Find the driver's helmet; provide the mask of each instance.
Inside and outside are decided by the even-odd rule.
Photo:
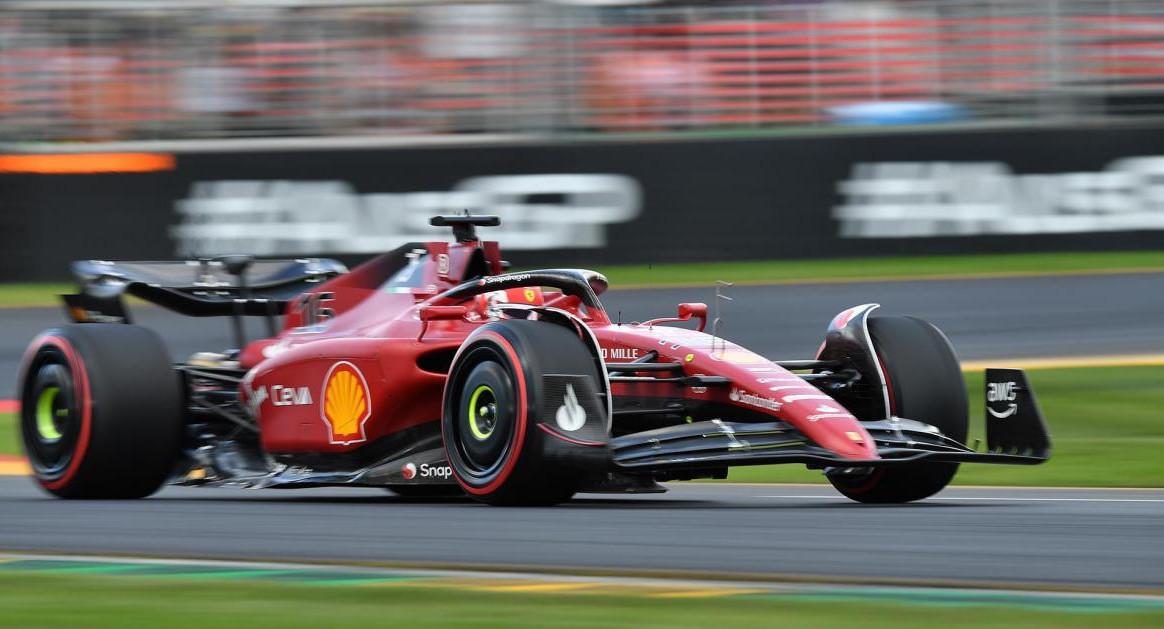
[[[475,297],[477,309],[487,318],[494,320],[501,318],[500,304],[512,304],[542,306],[545,302],[542,290],[537,287],[520,287],[484,293]]]

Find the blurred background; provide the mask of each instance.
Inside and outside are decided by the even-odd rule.
[[[355,259],[426,235],[428,215],[466,209],[502,215],[504,226],[495,235],[520,263],[572,263],[603,264],[908,254],[1152,249],[1162,247],[1164,161],[1158,157],[1164,101],[1164,6],[1149,0],[1048,0],[1040,2],[937,0],[448,3],[318,0],[148,0],[7,1],[0,10],[0,141],[4,217],[0,280],[58,279],[70,258],[165,258],[247,251],[265,255],[330,254]]]
[[[926,503],[891,508],[850,506],[818,487],[682,485],[663,497],[581,498],[557,510],[487,511],[453,500],[418,504],[378,492],[307,492],[306,497],[167,492],[133,508],[40,501],[25,479],[0,479],[0,549],[456,566],[692,578],[703,585],[650,585],[636,595],[615,585],[565,580],[447,581],[444,590],[287,590],[288,585],[125,581],[63,574],[77,565],[29,578],[0,568],[0,626],[125,626],[126,613],[86,614],[111,600],[160,620],[178,609],[196,627],[279,619],[279,626],[371,626],[384,619],[385,600],[409,627],[503,620],[498,626],[547,626],[547,619],[580,619],[574,626],[769,626],[848,626],[855,617],[870,626],[1083,626],[1100,610],[1104,626],[1164,626],[1164,512],[1164,332],[1164,3],[1154,0],[785,0],[487,2],[320,0],[7,0],[0,10],[0,475],[25,473],[14,429],[16,374],[26,345],[39,330],[65,320],[54,295],[67,290],[74,259],[182,259],[242,252],[274,257],[330,256],[351,264],[406,243],[448,237],[427,225],[430,216],[470,210],[503,219],[481,235],[498,240],[515,267],[584,266],[607,272],[614,287],[602,300],[623,321],[671,314],[677,302],[704,300],[722,309],[724,336],[771,357],[809,358],[836,312],[858,303],[881,302],[888,313],[919,315],[944,329],[963,360],[976,423],[983,410],[981,369],[988,365],[1027,367],[1054,435],[1055,456],[1039,468],[963,466],[955,488]],[[161,332],[177,360],[231,343],[224,321],[187,318],[133,302],[134,319]],[[794,593],[705,584],[704,579],[746,573],[871,587]],[[733,469],[729,481],[821,483],[821,474],[785,466]],[[1024,588],[1150,594],[1126,605],[1109,599],[1023,598],[1010,591]],[[938,594],[871,586],[932,584],[1003,588],[1006,596]]]
[[[498,3],[249,0],[161,1],[7,1],[0,27],[3,93],[0,103],[0,131],[9,141],[80,142],[232,137],[496,134],[549,138],[637,132],[651,134],[801,132],[848,124],[1036,125],[1126,122],[1162,114],[1161,34],[1164,30],[1164,7],[1150,0],[1048,0],[1036,3],[995,0],[808,0],[673,2],[589,1]]]

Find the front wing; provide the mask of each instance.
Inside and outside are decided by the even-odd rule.
[[[611,448],[616,468],[635,472],[710,469],[734,466],[785,463],[802,463],[814,467],[864,468],[927,462],[957,462],[1037,465],[1049,459],[1052,447],[1044,419],[1024,372],[1016,369],[988,369],[987,374],[986,432],[988,449],[982,451],[945,436],[936,428],[917,419],[901,418],[863,422],[863,426],[876,443],[879,458],[855,460],[841,457],[827,449],[812,443],[788,422],[751,423],[716,420],[690,423],[627,435],[612,440]]]

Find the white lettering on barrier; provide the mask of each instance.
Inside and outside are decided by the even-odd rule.
[[[998,162],[931,162],[863,163],[855,165],[850,179],[838,185],[846,203],[833,209],[833,217],[840,221],[840,236],[857,238],[959,236],[990,234],[1035,234],[1149,230],[1164,230],[1164,156],[1123,158],[1112,163],[1103,172],[1015,175],[1006,164]]]
[[[593,248],[606,246],[606,225],[630,221],[641,213],[641,188],[633,178],[612,174],[531,175],[478,177],[463,181],[447,192],[375,193],[359,194],[345,181],[196,181],[186,198],[175,203],[181,223],[171,229],[180,256],[205,256],[244,251],[258,255],[383,252],[409,242],[432,239],[437,232],[427,223],[432,216],[472,209],[475,213],[500,215],[502,224],[484,234],[507,249]]]

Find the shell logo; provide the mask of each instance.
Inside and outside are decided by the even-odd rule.
[[[342,361],[334,364],[328,371],[324,380],[323,390],[322,419],[329,428],[329,440],[330,444],[345,445],[367,441],[364,426],[371,413],[371,403],[367,383],[361,371],[353,363]]]

